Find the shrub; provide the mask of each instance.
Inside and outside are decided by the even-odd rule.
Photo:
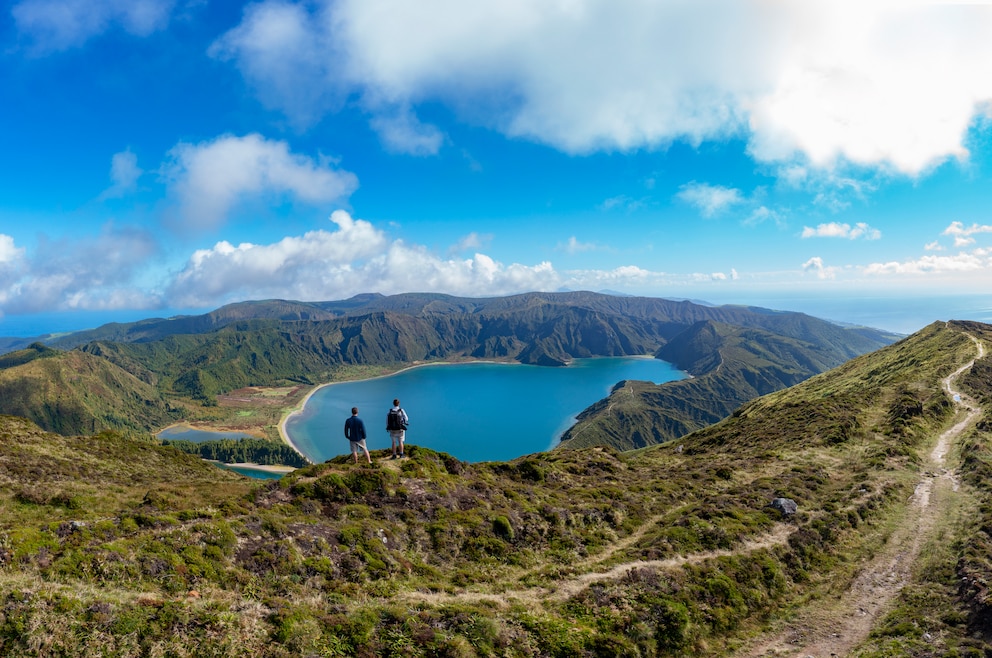
[[[513,541],[514,537],[514,530],[509,520],[504,516],[497,516],[492,523],[493,531],[498,537],[507,541]]]

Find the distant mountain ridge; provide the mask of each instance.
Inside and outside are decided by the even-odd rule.
[[[451,359],[502,359],[547,366],[562,366],[576,358],[651,354],[674,363],[699,378],[711,372],[708,394],[719,394],[695,404],[686,421],[672,424],[673,429],[652,437],[654,442],[725,416],[743,401],[793,383],[894,341],[896,336],[873,329],[844,327],[802,314],[736,306],[710,307],[689,302],[640,297],[619,297],[587,292],[533,293],[497,298],[465,298],[433,293],[413,293],[390,296],[367,294],[340,301],[310,302],[275,300],[235,303],[203,315],[113,324],[52,339],[49,347],[91,355],[117,367],[164,396],[180,396],[208,402],[219,394],[243,387],[292,383],[310,385],[334,380],[337,369],[352,365],[398,366],[414,362]],[[0,412],[7,412],[1,397]],[[607,434],[599,439],[614,442]]]

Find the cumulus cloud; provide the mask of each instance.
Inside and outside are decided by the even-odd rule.
[[[751,154],[760,160],[830,169],[845,161],[917,175],[945,159],[968,157],[963,141],[970,124],[992,98],[992,8],[984,3],[826,2],[761,3],[719,0],[715,3],[616,3],[600,0],[537,3],[520,0],[451,1],[342,0],[293,5],[283,0],[265,0],[248,8],[240,25],[219,39],[210,52],[235,63],[266,104],[312,121],[353,93],[373,114],[440,100],[465,118],[572,153],[659,147],[681,139],[693,144],[733,136],[748,139]]]
[[[965,227],[961,221],[954,221],[943,231],[942,235],[948,235],[954,237],[954,247],[964,247],[975,243],[975,238],[971,237],[976,234],[992,232],[992,226],[974,223],[969,227]]]
[[[857,164],[884,164],[913,176],[949,157],[963,158],[968,155],[963,139],[973,119],[992,94],[989,29],[992,24],[991,8],[983,3],[968,6],[951,3],[907,3],[886,0],[863,4],[814,2],[791,5],[787,21],[797,31],[768,91],[754,95],[749,118],[753,134],[752,151],[762,160],[778,160],[800,151],[813,165],[828,166],[841,158]],[[974,70],[968,62],[978,62]]]
[[[160,305],[160,300],[155,294],[142,291],[137,283],[149,260],[158,254],[158,244],[145,230],[107,226],[99,235],[91,238],[54,240],[42,239],[34,253],[29,256],[21,249],[14,248],[12,242],[0,235],[0,258],[12,254],[11,258],[0,261],[0,268],[5,263],[11,263],[11,270],[2,278],[3,284],[0,299],[5,313],[26,313],[55,310],[95,310],[129,308],[151,308]]]
[[[824,238],[840,238],[854,240],[858,239],[873,240],[881,239],[881,232],[871,227],[866,223],[858,223],[853,227],[845,223],[840,223],[832,222],[830,223],[819,224],[816,228],[804,227],[800,237],[804,239],[817,237]]]
[[[704,217],[712,217],[735,205],[742,203],[744,199],[739,189],[717,186],[693,181],[682,186],[676,196],[680,200],[696,207]]]
[[[0,267],[10,267],[24,256],[24,249],[16,246],[13,237],[5,234],[0,234]]]
[[[817,278],[822,280],[836,278],[837,268],[825,265],[822,258],[817,256],[810,259],[803,263],[802,268],[804,272],[813,272]]]
[[[531,266],[514,263],[505,265],[480,252],[467,259],[442,259],[421,246],[391,240],[367,221],[352,218],[349,213],[339,209],[331,215],[336,230],[316,230],[299,237],[287,237],[277,243],[266,245],[218,243],[213,248],[196,251],[168,288],[167,295],[173,307],[206,306],[236,299],[274,297],[310,300],[339,298],[373,290],[388,294],[409,291],[413,281],[418,289],[464,295],[499,295],[531,290],[553,290],[559,287],[560,281],[551,264],[546,262]]]
[[[178,221],[187,228],[213,228],[222,224],[233,207],[248,199],[267,196],[286,196],[309,204],[322,204],[342,200],[357,188],[357,179],[352,173],[334,168],[329,161],[316,161],[308,157],[291,153],[286,142],[267,140],[256,133],[241,137],[226,135],[212,141],[195,144],[180,143],[169,152],[170,160],[163,168],[163,173],[178,204]]]
[[[175,1],[171,0],[23,0],[12,7],[11,12],[18,30],[33,42],[33,49],[38,53],[61,51],[80,46],[90,39],[112,29],[120,28],[133,35],[146,36],[167,26]]]
[[[931,241],[933,242],[928,243],[924,246],[924,250],[929,251],[943,251],[945,248],[936,241]]]
[[[138,167],[136,155],[129,150],[115,154],[112,158],[110,176],[112,185],[100,195],[100,199],[118,198],[136,190],[138,180],[144,172]]]

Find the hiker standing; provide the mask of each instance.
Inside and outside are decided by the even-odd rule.
[[[390,436],[392,444],[392,459],[401,458],[405,456],[404,448],[405,432],[409,422],[407,414],[399,405],[400,403],[398,399],[393,399],[393,406],[387,414],[387,423],[386,428]]]
[[[358,463],[358,452],[360,448],[363,451],[369,464],[371,464],[371,457],[366,445],[366,431],[363,420],[358,417],[358,407],[352,407],[352,415],[345,421],[344,430],[345,437],[349,440],[350,444],[351,453],[356,464]]]

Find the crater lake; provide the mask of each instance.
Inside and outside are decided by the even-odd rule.
[[[497,363],[439,364],[413,367],[385,377],[325,385],[313,393],[301,411],[291,414],[285,422],[285,432],[297,449],[316,463],[350,451],[342,430],[353,406],[357,406],[367,429],[369,450],[387,449],[392,445],[385,429],[386,415],[394,398],[398,398],[411,419],[405,442],[448,453],[463,461],[503,461],[553,448],[581,411],[606,396],[620,380],[638,380],[664,383],[688,376],[667,362],[647,357],[605,357],[574,360],[567,368]]]

